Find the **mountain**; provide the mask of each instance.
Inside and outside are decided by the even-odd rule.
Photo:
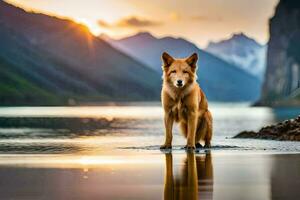
[[[65,104],[69,101],[89,102],[93,101],[128,100],[158,100],[161,83],[161,79],[159,74],[141,63],[116,49],[106,42],[97,37],[93,36],[85,26],[76,23],[70,20],[62,19],[41,14],[28,12],[0,0],[0,73],[0,105],[24,105],[28,104],[37,105],[42,105]]]
[[[280,0],[280,1],[276,8],[274,16],[270,20],[269,25],[270,37],[268,45],[267,66],[262,92],[262,97],[258,104],[271,106],[286,105],[300,105],[300,2],[295,0]]]
[[[237,34],[233,34],[231,38],[217,42],[210,42],[205,50],[225,60],[230,63],[242,68],[247,72],[252,74],[262,80],[265,71],[266,61],[266,51],[267,47],[260,44],[253,39],[249,37],[242,33]]]
[[[161,62],[160,58],[163,51],[168,51],[173,57],[185,57],[195,52],[199,54],[199,62],[198,79],[201,86],[210,101],[254,101],[258,99],[260,92],[260,82],[258,78],[231,64],[207,52],[200,49],[192,43],[182,38],[175,38],[171,37],[157,38],[147,32],[142,32],[132,36],[118,40],[114,40],[105,36],[101,37],[117,48],[150,67],[160,73],[162,73],[161,66]]]

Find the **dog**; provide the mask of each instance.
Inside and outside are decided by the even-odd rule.
[[[204,140],[205,144],[205,148],[211,147],[212,131],[212,116],[208,108],[208,103],[205,95],[196,81],[197,77],[196,73],[197,69],[198,54],[194,53],[190,57],[177,59],[164,52],[162,56],[163,84],[161,94],[161,99],[164,112],[165,136],[165,143],[159,148],[164,149],[168,149],[172,148],[172,131],[173,123],[175,122],[179,123],[180,128],[187,141],[185,148],[189,149],[202,148],[200,141]]]

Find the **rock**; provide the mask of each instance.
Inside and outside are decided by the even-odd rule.
[[[255,138],[257,134],[257,133],[253,131],[244,131],[240,133],[233,138],[250,138],[248,137]]]
[[[300,141],[300,114],[297,118],[283,121],[274,125],[266,126],[262,128],[257,132],[253,131],[243,131],[238,134],[238,135],[234,136],[234,138],[247,138],[268,139],[275,140],[296,141]]]
[[[296,0],[281,0],[276,8],[275,13],[269,23],[270,39],[268,43],[267,63],[267,67],[265,75],[265,81],[262,89],[260,101],[254,104],[260,106],[295,106],[300,105],[300,50],[300,2]]]

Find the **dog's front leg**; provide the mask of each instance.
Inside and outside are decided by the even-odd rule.
[[[165,131],[165,141],[164,145],[163,145],[159,148],[163,149],[170,148],[172,147],[172,134],[173,120],[174,122],[173,116],[171,112],[166,112],[164,117]]]
[[[193,109],[191,109],[188,113],[187,134],[187,149],[194,149],[195,147],[195,135],[196,131],[197,123],[198,118],[195,110]]]

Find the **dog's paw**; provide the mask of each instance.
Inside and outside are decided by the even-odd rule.
[[[195,149],[203,148],[203,147],[200,143],[196,143],[195,147],[197,148]]]
[[[194,151],[195,150],[195,146],[189,145],[187,145],[183,148],[187,151]]]
[[[161,150],[166,149],[172,149],[172,146],[170,145],[163,144],[165,145],[161,145],[160,148]]]

